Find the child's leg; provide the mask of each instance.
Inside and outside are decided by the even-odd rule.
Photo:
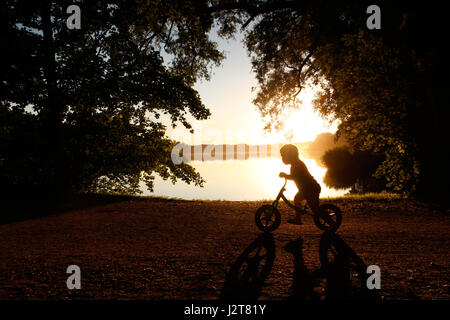
[[[302,209],[304,208],[306,199],[302,196],[300,192],[299,192],[295,195],[294,200],[294,202],[295,206]],[[296,211],[296,216],[300,218],[301,216],[300,212],[298,211]]]
[[[295,206],[300,207],[298,208],[303,208],[304,206],[305,199],[302,197],[300,193],[297,193],[295,197],[294,198],[294,202]],[[301,212],[298,210],[296,210],[296,214],[294,219],[289,219],[288,221],[289,223],[298,224],[302,224],[301,219]]]
[[[320,209],[319,200],[319,193],[311,193],[306,196],[306,199],[309,206],[314,213],[324,220],[332,227],[336,225],[334,221],[330,218],[328,214]]]

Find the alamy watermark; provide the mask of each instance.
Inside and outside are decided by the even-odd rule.
[[[250,158],[275,158],[280,157],[279,151],[282,144],[251,145],[243,144],[232,145],[226,144],[214,145],[210,144],[190,145],[182,143],[179,143],[174,146],[171,152],[171,159],[175,165],[192,161],[207,161],[230,160],[246,160]]]
[[[367,28],[371,30],[376,29],[381,29],[381,10],[379,6],[375,5],[371,5],[367,8],[366,12],[367,14],[371,14],[368,18],[366,22],[366,24]]]
[[[379,266],[375,265],[370,265],[369,267],[368,265],[366,272],[371,275],[367,278],[366,283],[367,288],[370,290],[377,289],[381,289],[381,271]]]
[[[79,266],[75,265],[71,265],[67,268],[66,273],[71,274],[68,278],[66,282],[67,288],[70,290],[77,289],[81,289],[81,271]]]
[[[69,5],[71,6],[67,7],[66,13],[71,15],[67,18],[66,23],[67,28],[71,30],[76,29],[81,29],[81,10],[79,6],[77,5]]]

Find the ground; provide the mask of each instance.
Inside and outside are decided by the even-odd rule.
[[[48,216],[0,225],[0,299],[226,299],[230,298],[267,299],[330,299],[334,298],[395,299],[450,299],[449,278],[450,218],[448,214],[430,205],[415,201],[402,199],[386,200],[333,200],[344,212],[343,223],[335,236],[322,232],[315,226],[311,217],[305,217],[302,227],[285,223],[292,211],[282,204],[280,209],[282,220],[281,226],[271,234],[264,235],[254,224],[254,212],[264,202],[198,201],[129,198],[122,201],[66,211]],[[70,264],[81,268],[81,290],[68,290],[66,284],[69,275],[65,271]],[[367,267],[371,265],[378,265],[381,273],[381,289],[367,290]]]

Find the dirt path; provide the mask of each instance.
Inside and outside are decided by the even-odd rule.
[[[285,206],[281,208],[283,223],[271,236],[262,236],[253,221],[253,214],[262,202],[130,200],[0,226],[0,299],[207,299],[230,298],[275,299],[369,298],[384,299],[450,299],[449,280],[450,216],[419,203],[407,200],[334,202],[344,211],[344,221],[335,238],[322,234],[307,216],[302,227],[285,223],[289,212]],[[379,265],[381,272],[381,290],[365,290],[365,268],[370,265]],[[66,286],[66,267],[77,264],[81,269],[82,290],[68,290]],[[325,264],[331,257],[334,251],[334,264]]]

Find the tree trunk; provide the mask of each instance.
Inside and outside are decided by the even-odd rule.
[[[54,49],[53,28],[51,18],[51,0],[42,0],[41,12],[43,36],[43,52],[44,74],[46,79],[47,91],[47,104],[42,113],[42,122],[44,134],[47,143],[44,158],[48,161],[49,177],[49,189],[51,195],[58,195],[63,188],[63,183],[64,179],[61,136],[62,114],[60,104],[58,100],[58,93],[56,73],[55,48]]]

